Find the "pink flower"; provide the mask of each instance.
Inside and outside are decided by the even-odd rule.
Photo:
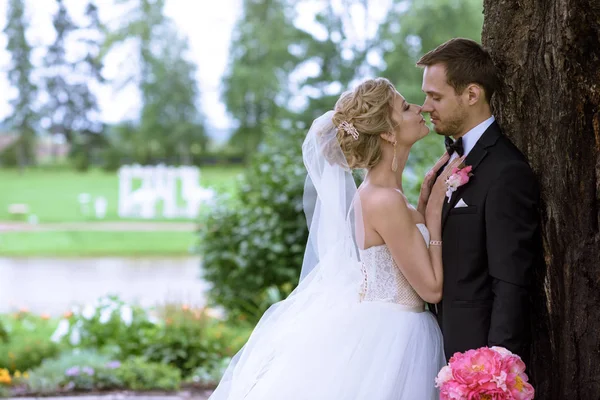
[[[467,398],[468,392],[468,387],[455,381],[449,381],[443,385],[440,391],[440,400],[463,400]]]
[[[475,350],[469,350],[459,357],[454,356],[450,361],[450,365],[454,376],[458,382],[466,384],[470,386],[482,384],[492,381],[494,376],[500,373],[502,364],[500,355],[496,352],[486,347]]]
[[[481,399],[490,400],[513,400],[511,394],[506,392],[499,388],[493,383],[489,381],[489,383],[479,386],[470,390],[467,395],[466,400],[483,400]]]
[[[502,347],[483,347],[475,350],[469,350],[463,353],[455,353],[447,366],[441,369],[436,378],[436,387],[440,387],[440,400],[533,400],[534,388],[528,383],[528,379],[525,373],[525,365],[519,356]]]
[[[515,354],[505,348],[500,346],[492,346],[491,349],[497,352],[503,357],[510,356],[514,355]]]
[[[466,166],[468,167],[461,168],[453,167],[451,175],[447,179],[445,183],[447,188],[446,195],[448,198],[449,203],[453,192],[457,190],[459,187],[464,185],[469,182],[470,178],[473,174],[471,173],[472,169],[472,166]]]
[[[503,362],[503,368],[507,373],[518,374],[524,374],[526,367],[524,363],[519,356],[515,355],[504,357]]]
[[[451,176],[456,175],[460,180],[460,186],[464,185],[464,184],[468,183],[469,179],[470,179],[472,168],[472,166],[468,166],[466,167],[461,169],[456,167],[453,168]]]
[[[447,382],[448,382],[452,379],[453,379],[452,371],[451,367],[447,365],[442,368],[435,379],[436,387],[440,387]]]
[[[527,382],[528,378],[526,374],[522,373],[523,374],[509,374],[507,378],[507,382],[510,392],[512,396],[515,400],[530,400],[534,398],[535,391],[532,385]]]

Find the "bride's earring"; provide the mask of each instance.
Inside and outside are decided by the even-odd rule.
[[[397,172],[398,166],[396,150],[397,146],[397,140],[393,142],[394,150],[394,155],[391,168],[393,172]]]

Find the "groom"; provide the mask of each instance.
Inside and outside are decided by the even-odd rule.
[[[458,38],[446,42],[423,56],[416,64],[424,69],[422,89],[427,96],[421,111],[429,113],[436,132],[445,137],[446,147],[452,159],[465,155],[464,165],[472,167],[472,175],[468,183],[460,187],[445,201],[442,213],[444,280],[442,301],[433,307],[444,336],[445,355],[448,359],[455,353],[486,346],[502,346],[523,357],[527,358],[529,345],[529,288],[533,267],[540,257],[538,207],[538,189],[535,177],[525,157],[502,132],[490,110],[490,99],[499,85],[496,69],[487,51],[474,41]]]

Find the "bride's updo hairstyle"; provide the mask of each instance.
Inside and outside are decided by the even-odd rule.
[[[385,78],[367,79],[352,91],[343,93],[336,103],[332,120],[337,129],[337,138],[348,165],[352,169],[370,169],[381,160],[380,133],[393,132],[395,125],[391,119],[395,97],[397,92],[394,86]]]

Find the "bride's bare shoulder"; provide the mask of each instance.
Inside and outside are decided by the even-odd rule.
[[[396,189],[372,185],[368,185],[360,189],[360,205],[364,214],[375,216],[382,216],[395,214],[399,214],[403,215],[409,212],[407,204],[404,196],[400,191]]]

